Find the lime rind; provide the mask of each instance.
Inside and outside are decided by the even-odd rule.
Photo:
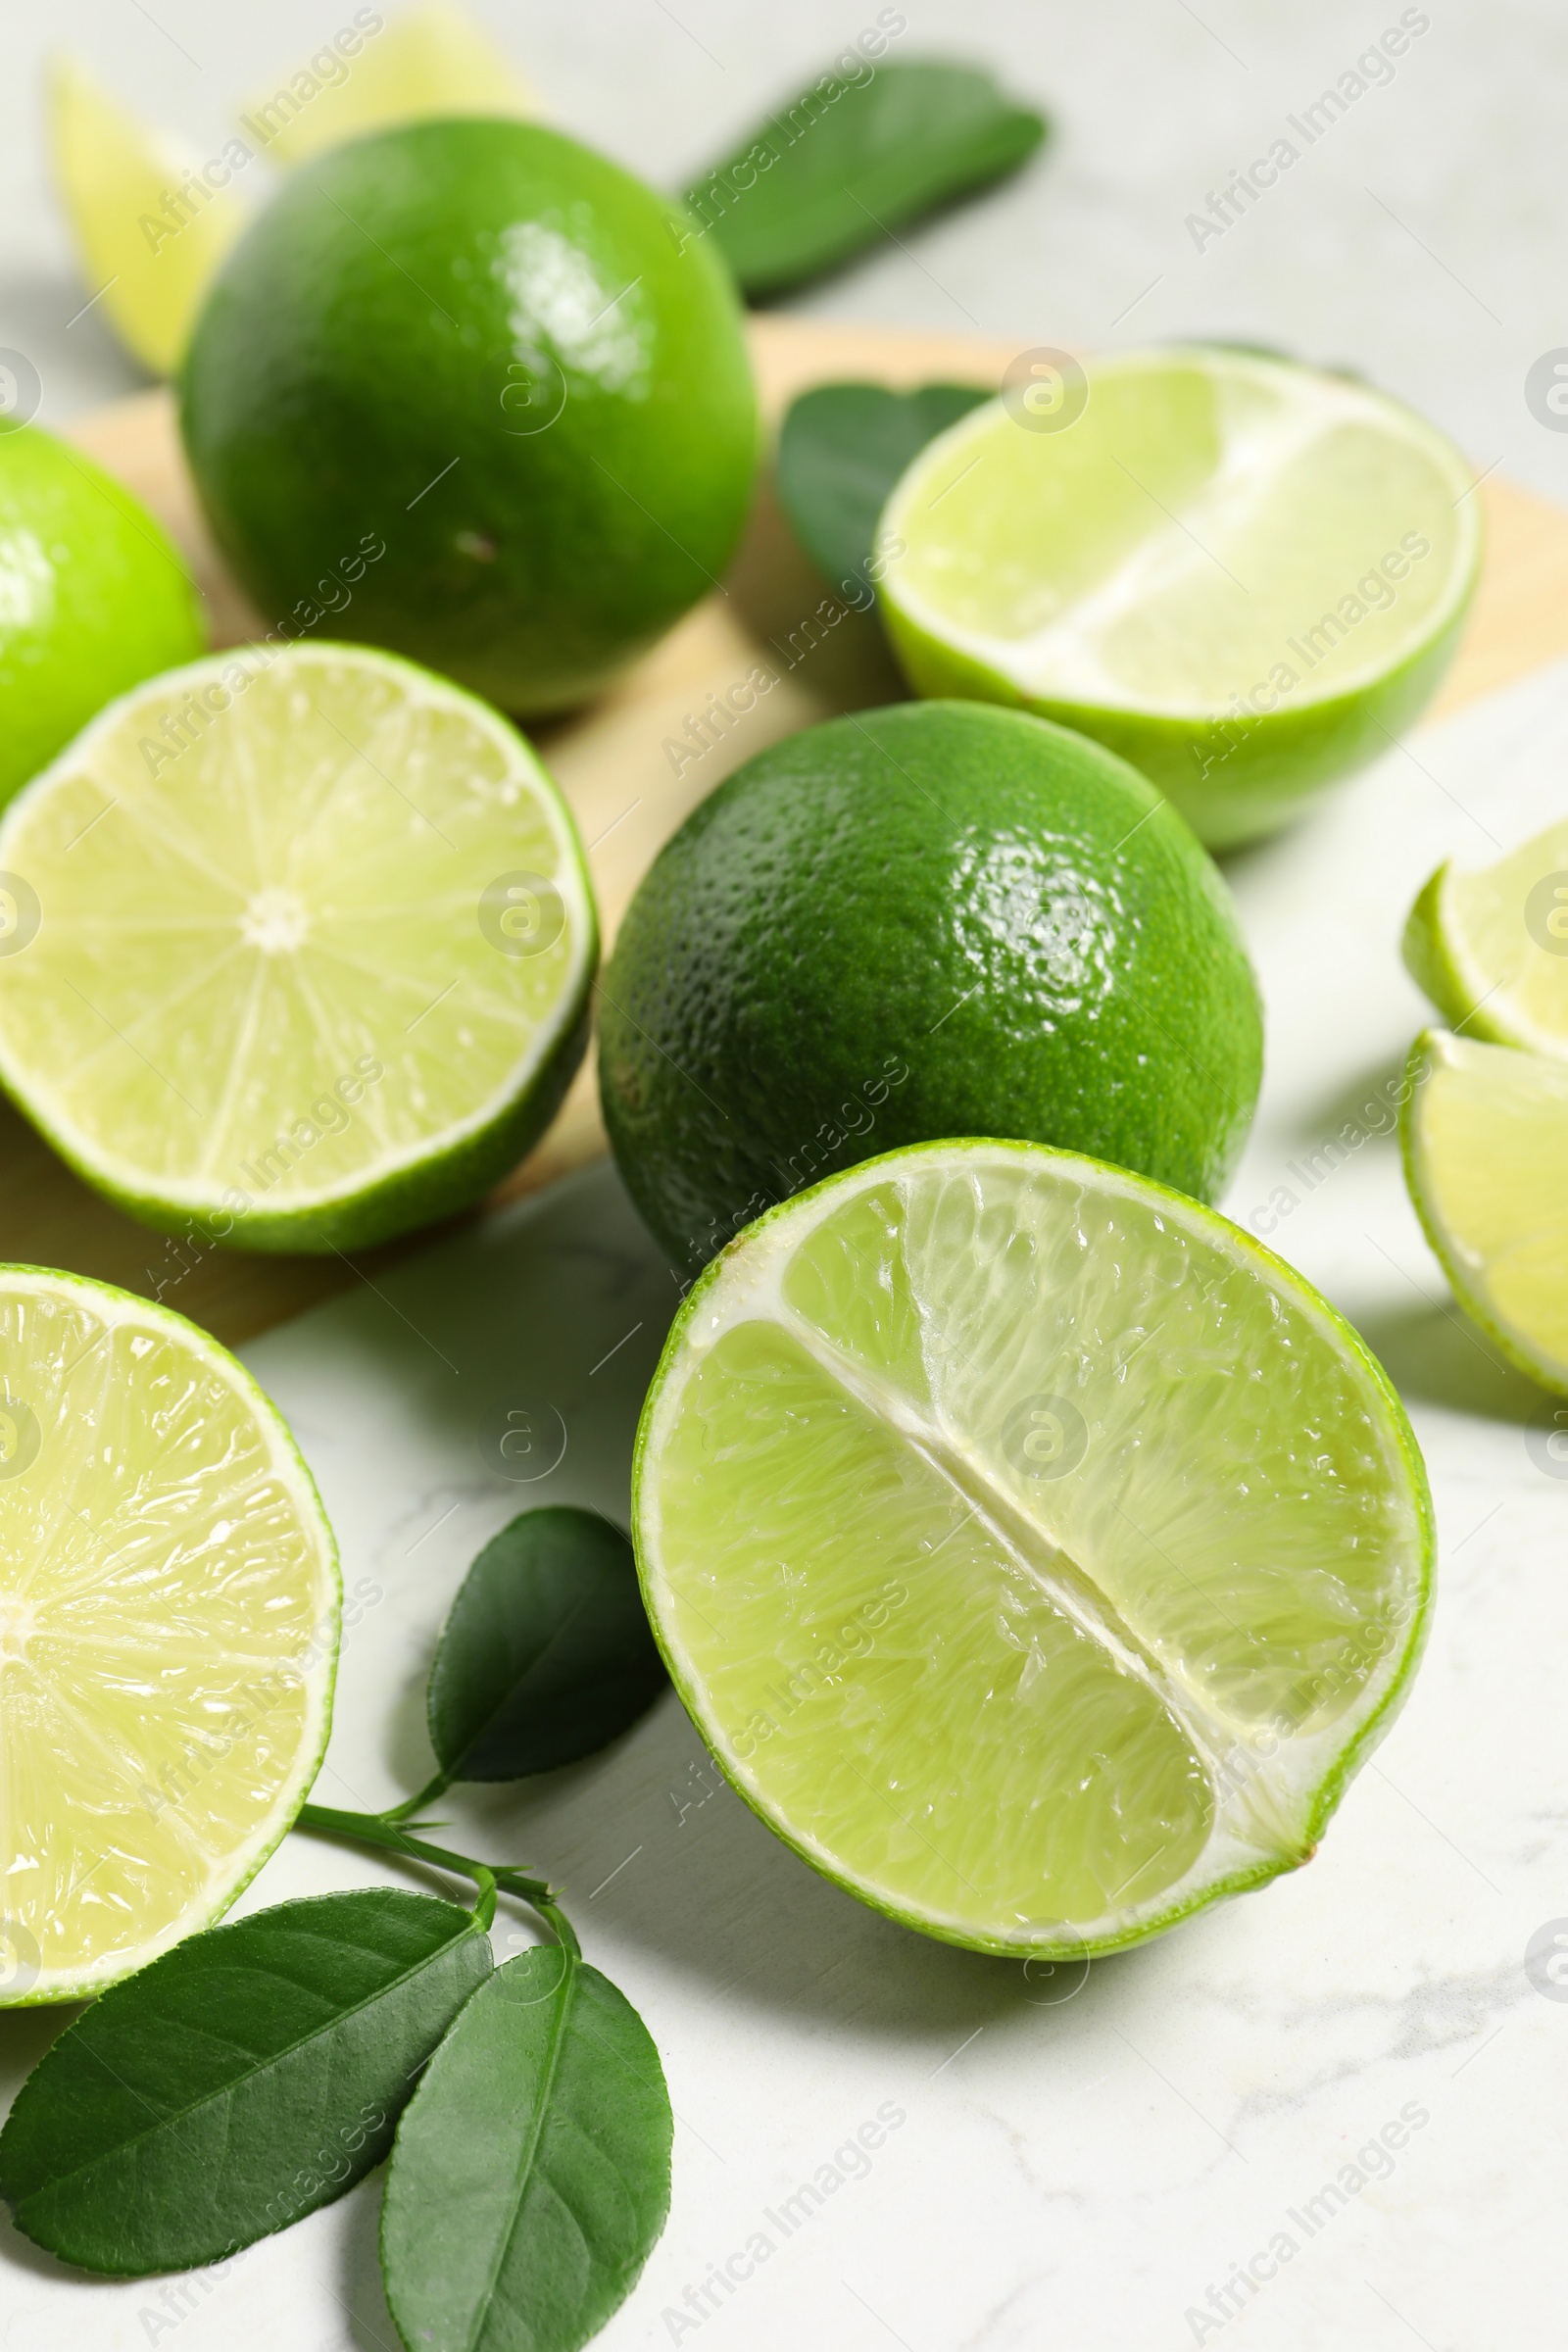
[[[483,701],[401,657],[325,640],[272,654],[258,648],[231,649],[144,682],[117,699],[9,805],[0,820],[0,871],[29,873],[27,830],[45,816],[52,793],[92,772],[95,757],[143,723],[156,738],[155,713],[181,707],[240,664],[258,678],[286,663],[288,678],[320,665],[389,682],[417,710],[456,712],[496,749],[530,814],[547,825],[557,859],[551,878],[561,895],[572,950],[555,1004],[492,1093],[437,1131],[379,1151],[373,1161],[315,1185],[291,1183],[287,1200],[272,1205],[226,1179],[148,1172],[86,1131],[59,1102],[53,1069],[19,1054],[6,1016],[5,988],[24,976],[24,963],[0,964],[0,1085],[82,1180],[146,1225],[263,1252],[326,1252],[367,1247],[468,1206],[518,1163],[552,1122],[587,1048],[591,990],[600,951],[597,912],[586,858],[570,810],[526,740]]]
[[[1442,1030],[1422,1031],[1411,1051],[1406,1071],[1407,1092],[1400,1112],[1400,1148],[1407,1190],[1424,1233],[1462,1310],[1513,1368],[1552,1394],[1568,1396],[1568,1354],[1554,1353],[1503,1315],[1488,1284],[1486,1262],[1480,1250],[1467,1244],[1440,1205],[1443,1186],[1436,1166],[1427,1126],[1433,1084],[1459,1066],[1467,1053],[1505,1055],[1501,1074],[1527,1088],[1534,1068],[1547,1084],[1561,1088],[1561,1064],[1519,1049],[1509,1041],[1472,1043]],[[1509,1172],[1498,1168],[1496,1193],[1505,1194]],[[1562,1127],[1564,1141],[1568,1141],[1568,1100],[1564,1098]]]
[[[1449,1025],[1474,1040],[1513,1047],[1559,1060],[1568,1059],[1568,962],[1559,929],[1568,888],[1562,879],[1568,855],[1568,824],[1560,820],[1484,868],[1466,872],[1446,861],[1427,881],[1413,905],[1404,932],[1403,955],[1407,969]],[[1532,908],[1538,893],[1550,890],[1551,903]]]
[[[1445,896],[1452,861],[1444,861],[1428,879],[1411,906],[1401,941],[1401,956],[1412,979],[1451,1025],[1474,1025],[1477,1035],[1490,1035],[1484,1016],[1478,1009],[1477,998],[1455,961],[1444,917]]]
[[[1386,1732],[1418,1661],[1428,1629],[1435,1555],[1435,1524],[1424,1465],[1401,1404],[1387,1376],[1353,1329],[1285,1262],[1227,1219],[1163,1187],[1088,1158],[1010,1141],[937,1141],[884,1154],[821,1183],[765,1212],[707,1267],[681,1304],[650,1388],[637,1434],[633,1472],[633,1531],[645,1601],[671,1679],[710,1748],[739,1793],[786,1844],[829,1879],[898,1923],[950,1942],[1002,1955],[1067,1959],[1118,1950],[1147,1940],[1216,1900],[1248,1890],[1308,1860],[1348,1783]],[[723,1319],[766,1318],[777,1306],[777,1274],[788,1238],[797,1246],[827,1206],[942,1154],[964,1162],[987,1156],[1048,1164],[1084,1183],[1150,1207],[1222,1245],[1233,1260],[1302,1308],[1342,1363],[1353,1369],[1386,1443],[1388,1476],[1407,1513],[1411,1575],[1398,1604],[1399,1639],[1380,1650],[1356,1702],[1319,1734],[1297,1765],[1294,1818],[1274,1850],[1216,1854],[1214,1838],[1181,1882],[1117,1914],[1003,1932],[897,1899],[885,1886],[852,1869],[775,1802],[736,1751],[734,1735],[674,1630],[672,1595],[662,1565],[658,1476],[695,1352],[711,1348]],[[1244,1788],[1242,1810],[1257,1807]]]
[[[110,1328],[119,1323],[164,1335],[200,1358],[209,1373],[221,1379],[244,1404],[267,1441],[269,1463],[290,1494],[302,1529],[312,1542],[313,1563],[320,1587],[314,1595],[315,1622],[303,1676],[311,1699],[307,1725],[287,1776],[259,1824],[226,1858],[218,1890],[159,1925],[129,1953],[111,1954],[80,1968],[42,1969],[21,1989],[0,1992],[0,2007],[39,2006],[90,1998],[226,1914],[263,1867],[293,1824],[320,1769],[330,1735],[341,1637],[342,1584],[338,1545],[314,1478],[280,1411],[238,1358],[182,1315],[108,1283],[67,1271],[22,1264],[0,1264],[0,1293],[63,1291],[79,1299]]]
[[[173,542],[129,490],[81,453],[20,416],[0,419],[0,807],[7,803],[89,722],[104,704],[172,664],[197,659],[206,645],[202,600]]]
[[[962,623],[915,584],[902,559],[889,564],[879,605],[895,654],[914,689],[923,697],[968,696],[1023,709],[1093,736],[1138,767],[1175,802],[1209,848],[1232,847],[1278,827],[1319,787],[1381,756],[1428,703],[1451,661],[1479,579],[1485,525],[1461,453],[1412,409],[1351,379],[1231,348],[1175,345],[1097,358],[1086,369],[1091,407],[1095,384],[1195,366],[1211,372],[1219,405],[1237,392],[1276,390],[1329,417],[1374,425],[1422,461],[1455,519],[1444,592],[1405,638],[1352,667],[1327,662],[1327,675],[1274,691],[1268,660],[1257,703],[1252,672],[1227,679],[1225,691],[1172,698],[1142,690],[1095,691],[1092,662],[1078,684],[1043,683],[1032,657],[1005,638]],[[910,521],[915,501],[944,473],[954,473],[935,503],[964,477],[963,455],[995,435],[1019,429],[1004,398],[976,410],[930,442],[897,484],[882,513],[877,542],[906,553],[924,534]],[[1312,615],[1282,616],[1273,658],[1294,669],[1291,638]],[[1346,557],[1345,597],[1377,563]],[[991,564],[991,576],[1015,574],[1020,561],[1013,554]],[[1187,527],[1167,504],[1172,529]]]

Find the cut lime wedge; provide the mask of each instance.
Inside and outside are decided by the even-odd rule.
[[[254,93],[240,121],[242,131],[273,162],[293,166],[332,145],[416,118],[473,115],[533,117],[544,111],[538,98],[469,12],[445,0],[429,0],[400,13],[389,25],[377,18],[373,30],[363,30],[364,15],[308,62],[303,73],[285,74]]]
[[[1271,831],[1315,788],[1377,756],[1428,701],[1448,662],[1479,570],[1482,521],[1462,456],[1413,412],[1357,382],[1251,353],[1193,347],[1103,356],[1083,368],[1056,353],[1052,403],[1030,403],[1040,386],[1010,389],[931,442],[901,479],[883,513],[881,605],[895,650],[919,694],[972,696],[1023,707],[1102,740],[1164,789],[1212,847]]]
[[[950,1142],[889,1153],[768,1212],[709,1267],[681,1308],[645,1406],[634,1471],[634,1531],[646,1599],[674,1680],[703,1736],[741,1793],[797,1851],[850,1890],[910,1926],[976,1949],[1060,1957],[1129,1944],[1307,1859],[1344,1788],[1397,1705],[1424,1635],[1434,1539],[1425,1477],[1402,1408],[1350,1328],[1299,1277],[1218,1215],[1150,1182],[1087,1159],[1024,1144]]]
[[[247,222],[248,209],[233,186],[233,158],[204,158],[149,129],[112,99],[71,59],[54,63],[49,83],[49,132],[55,180],[76,243],[87,291],[135,357],[156,373],[172,374],[182,358],[197,308],[218,267]]]
[[[1475,1038],[1568,1059],[1568,822],[1565,818],[1487,868],[1465,873],[1446,862],[1429,878],[1410,911],[1402,947],[1407,968],[1446,1018]]]
[[[1568,1394],[1568,1196],[1562,1176],[1568,1161],[1568,1067],[1539,1055],[1429,1030],[1416,1042],[1400,1124],[1411,1200],[1461,1306],[1519,1368],[1552,1391]]]
[[[68,2000],[98,1991],[222,1913],[288,1829],[317,1772],[328,1733],[341,1606],[335,1545],[314,1486],[280,1416],[229,1352],[176,1314],[93,1281],[31,1268],[1,1267],[0,1274],[0,2004]]]
[[[330,1250],[362,1246],[466,1205],[511,1168],[547,1126],[583,1053],[598,935],[586,869],[565,804],[523,739],[487,706],[414,664],[363,649],[319,644],[219,656],[152,681],[114,704],[5,811],[0,836],[0,1081],[82,1177],[154,1226],[262,1250]]]

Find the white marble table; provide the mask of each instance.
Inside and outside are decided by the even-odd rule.
[[[1561,2341],[1568,2260],[1559,2215],[1568,2003],[1536,1990],[1523,1966],[1532,1936],[1568,1913],[1567,1489],[1542,1448],[1542,1397],[1456,1316],[1404,1196],[1386,1102],[1423,1009],[1396,956],[1406,904],[1441,856],[1482,862],[1568,802],[1568,667],[1416,738],[1290,836],[1231,863],[1268,1002],[1268,1070],[1261,1113],[1228,1207],[1259,1226],[1358,1323],[1401,1388],[1429,1461],[1442,1537],[1439,1611],[1427,1659],[1402,1718],[1349,1793],[1312,1866],[1109,1963],[1058,2001],[1018,1968],[918,1939],[815,1878],[728,1792],[671,1695],[612,1754],[518,1790],[453,1793],[454,1841],[536,1864],[564,1883],[590,1955],[628,1990],[661,2044],[678,2116],[673,2217],[639,2289],[601,2339],[608,2351],[699,2341],[703,2352],[1158,2352],[1221,2340],[1261,2351],[1468,2352]],[[428,1773],[419,1692],[435,1627],[478,1544],[528,1501],[581,1500],[625,1517],[630,1435],[675,1291],[609,1168],[598,1169],[269,1336],[247,1354],[300,1436],[342,1539],[351,1622],[321,1800],[379,1806]],[[0,2231],[0,2352],[124,2352],[178,2335],[179,2352],[396,2352],[375,2273],[376,2180],[214,2278],[120,2285],[76,2281]],[[371,1858],[294,1836],[246,1893],[243,1908],[387,1876]],[[561,1413],[565,1454],[537,1485],[511,1484],[489,1446],[499,1417],[525,1397]],[[51,2030],[40,2016],[5,2019],[0,2048],[9,2085]],[[1327,1141],[1365,1134],[1330,1173]],[[881,2144],[858,2156],[852,2142],[880,2117]]]

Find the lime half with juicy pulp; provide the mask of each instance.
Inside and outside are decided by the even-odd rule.
[[[1402,943],[1405,965],[1446,1020],[1475,1038],[1568,1059],[1568,820],[1560,820],[1485,869],[1465,872],[1446,862],[1432,874],[1411,909]]]
[[[1397,1397],[1354,1333],[1296,1273],[1211,1210],[1126,1171],[1035,1145],[968,1141],[926,1144],[863,1164],[781,1205],[743,1233],[697,1282],[678,1315],[643,1412],[634,1470],[634,1530],[646,1598],[674,1681],[701,1733],[742,1795],[804,1857],[856,1894],[913,1928],[982,1950],[1061,1957],[1124,1946],[1307,1860],[1347,1783],[1399,1701],[1423,1639],[1434,1548],[1430,1499],[1418,1451]]]
[[[899,550],[880,580],[881,606],[895,651],[920,695],[964,695],[1020,706],[1098,738],[1165,790],[1211,847],[1226,847],[1276,829],[1313,790],[1383,753],[1431,698],[1450,659],[1479,571],[1483,531],[1471,470],[1459,452],[1416,414],[1361,383],[1255,353],[1198,347],[1131,352],[1075,364],[1056,354],[1054,402],[1010,390],[937,437],[903,475],[883,513],[878,545]]]
[[[1407,1183],[1418,1215],[1461,1306],[1516,1366],[1555,1393],[1568,1394],[1568,1198],[1561,1173],[1568,1162],[1568,1067],[1540,1055],[1429,1030],[1416,1041],[1400,1126]]]
[[[229,1351],[171,1310],[79,1276],[9,1265],[0,1277],[0,2004],[76,1999],[96,1992],[220,1915],[272,1850],[303,1803],[327,1742],[341,1593],[334,1541],[310,1476],[279,1414]]]
[[[223,655],[157,679],[112,707],[10,807],[0,831],[0,1081],[85,1180],[154,1226],[262,1250],[325,1250],[362,1247],[466,1205],[514,1165],[551,1120],[584,1050],[598,932],[585,864],[566,805],[524,740],[489,707],[412,663],[358,648],[319,644]]]

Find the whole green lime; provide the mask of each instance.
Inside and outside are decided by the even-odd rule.
[[[34,425],[0,426],[0,805],[61,750],[104,704],[148,676],[190,661],[205,649],[200,600],[173,548],[144,507],[93,464]]]
[[[514,713],[539,713],[577,703],[668,628],[724,570],[745,520],[758,455],[757,411],[736,295],[712,245],[684,215],[632,176],[564,136],[530,122],[441,119],[404,125],[331,151],[296,173],[228,258],[201,314],[184,369],[181,427],[203,503],[221,547],[268,619],[290,636],[310,627],[394,649],[448,673]]]
[[[1262,1016],[1226,885],[1181,815],[1129,765],[1085,738],[1038,717],[968,702],[926,702],[833,720],[803,732],[747,762],[693,813],[658,858],[630,906],[603,985],[600,1056],[604,1116],[623,1178],[649,1224],[678,1265],[695,1269],[763,1208],[826,1175],[896,1147],[938,1138],[996,1137],[1051,1144],[1120,1164],[1210,1202],[1222,1188],[1248,1131],[1260,1080]]]

